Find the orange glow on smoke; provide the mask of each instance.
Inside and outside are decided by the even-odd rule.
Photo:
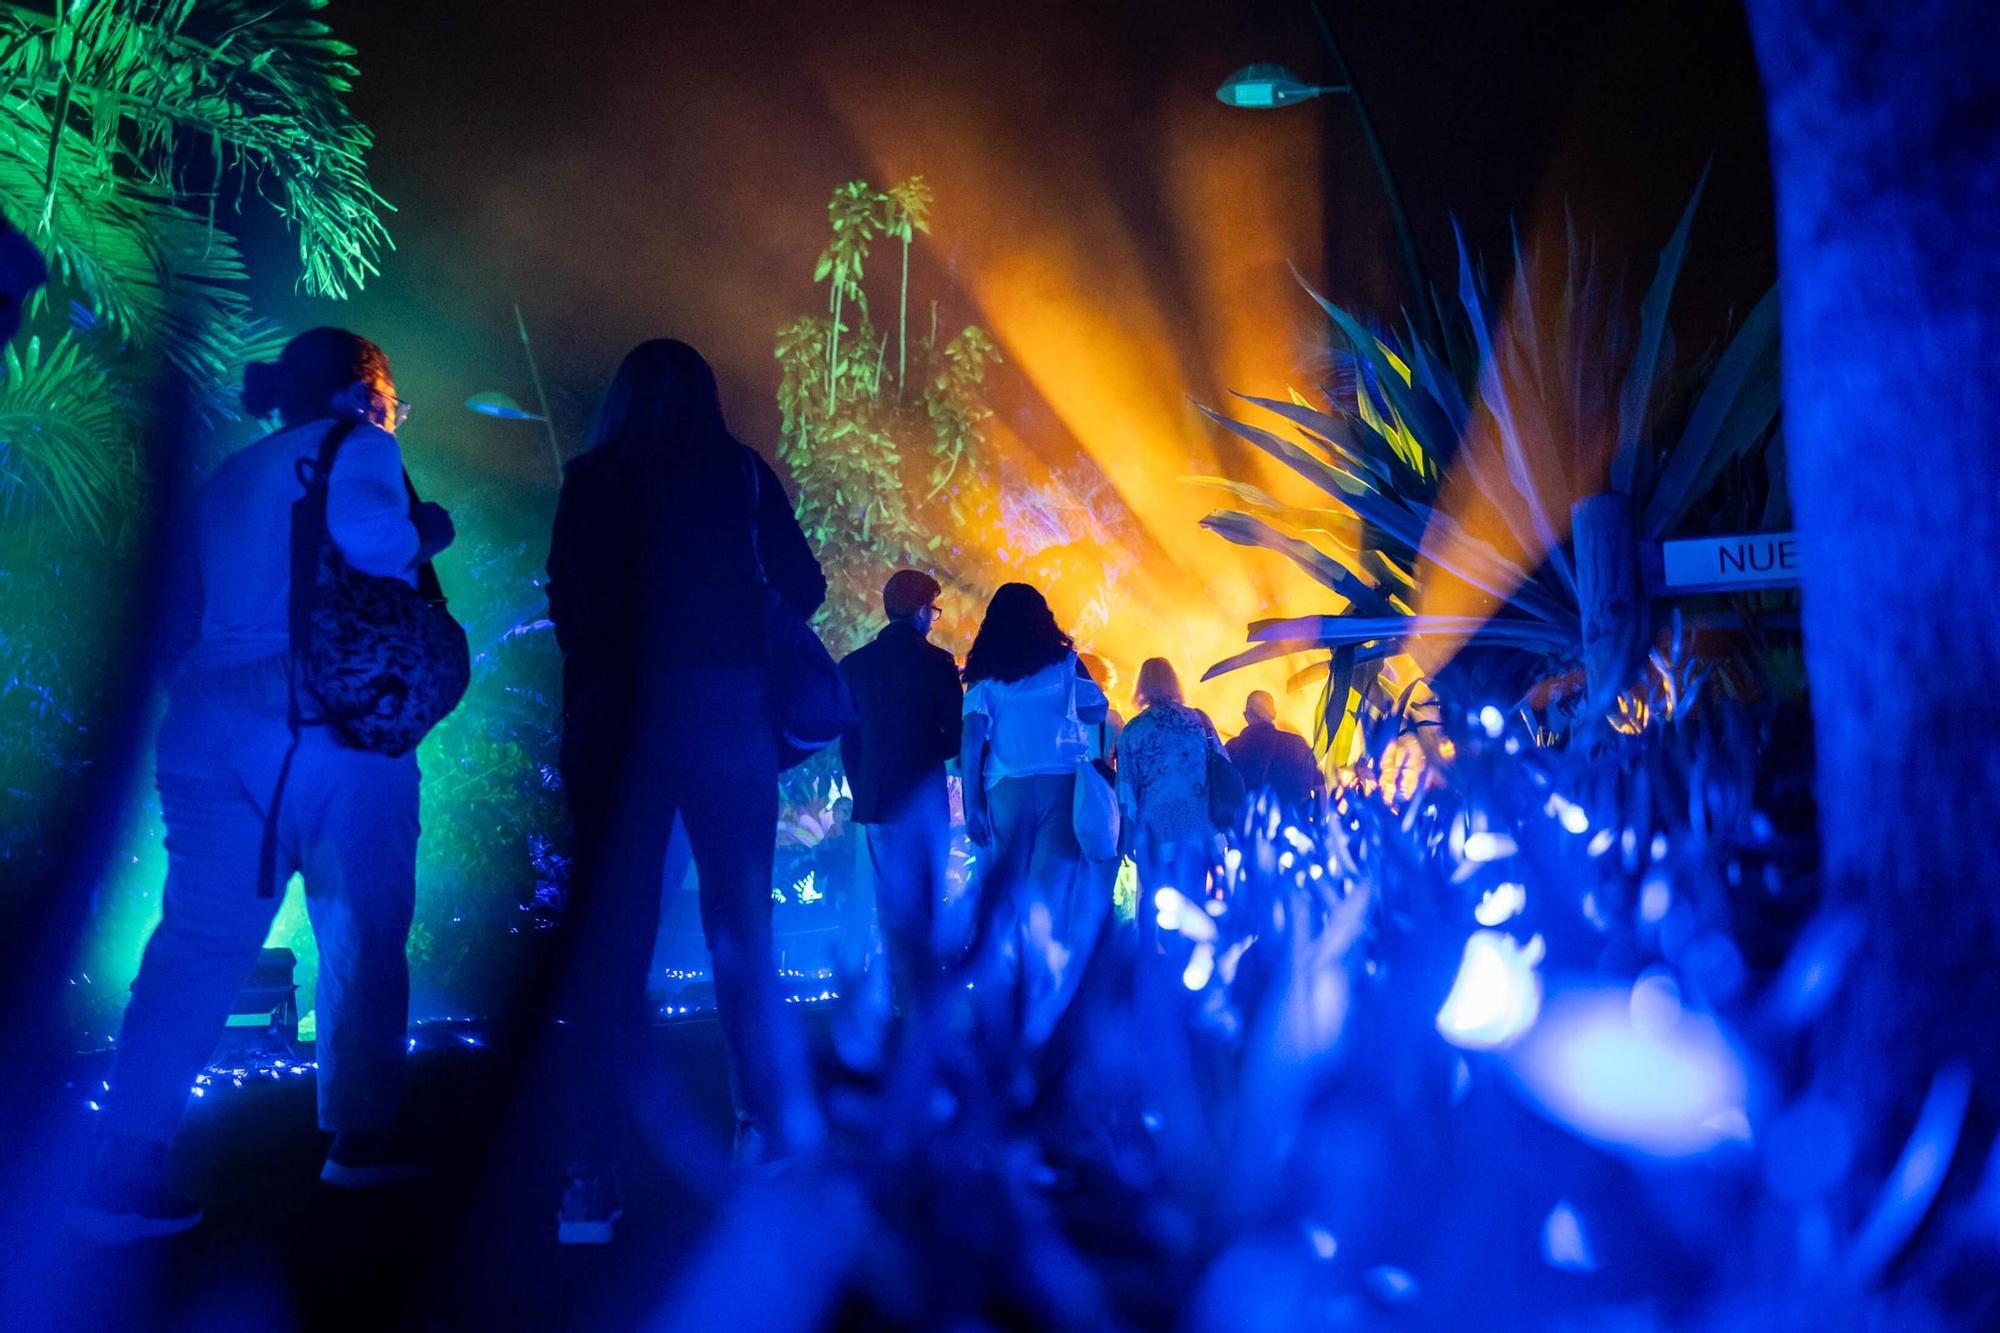
[[[1320,248],[1316,188],[1319,146],[1313,117],[1248,117],[1216,105],[1182,107],[1167,122],[1157,163],[1158,206],[1146,226],[1167,231],[1144,246],[1087,152],[1025,151],[1019,126],[994,122],[975,89],[900,87],[827,80],[826,93],[873,158],[878,185],[921,172],[937,191],[933,239],[1031,399],[1026,405],[1002,401],[988,444],[1042,479],[1080,450],[1101,470],[1131,516],[1132,534],[1119,569],[1046,587],[1058,615],[1086,648],[1113,663],[1124,702],[1143,658],[1162,655],[1176,664],[1193,703],[1208,710],[1226,734],[1241,726],[1241,702],[1252,688],[1272,691],[1288,724],[1311,733],[1319,691],[1286,689],[1304,659],[1265,664],[1201,685],[1202,671],[1243,648],[1246,622],[1261,616],[1332,609],[1338,600],[1272,553],[1235,547],[1198,526],[1229,498],[1186,478],[1226,474],[1293,497],[1302,493],[1281,465],[1227,439],[1194,409],[1193,400],[1228,409],[1228,390],[1282,397],[1290,387],[1312,388],[1300,354],[1320,320],[1288,267],[1309,271]],[[995,551],[988,572],[1007,573]]]

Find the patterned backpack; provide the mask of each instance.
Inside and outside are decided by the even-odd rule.
[[[435,570],[428,561],[419,570],[416,588],[399,578],[368,575],[351,567],[329,536],[326,518],[330,477],[339,448],[358,423],[347,420],[329,430],[309,471],[300,464],[305,493],[293,504],[291,617],[295,712],[300,688],[317,710],[313,717],[299,717],[300,725],[324,724],[344,746],[396,757],[411,751],[460,701],[470,680],[469,647],[464,629],[450,616]],[[413,511],[418,499],[406,473],[404,479]]]

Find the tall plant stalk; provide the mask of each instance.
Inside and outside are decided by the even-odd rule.
[[[907,375],[907,307],[910,255],[916,233],[929,231],[928,215],[932,197],[930,189],[921,176],[916,176],[889,189],[884,196],[886,207],[886,230],[901,243],[901,282],[899,292],[897,402],[903,401]]]
[[[557,482],[561,483],[564,462],[537,363],[519,304],[515,303],[513,307],[519,335],[530,372],[531,380],[537,396],[538,405],[548,438],[556,471]]]
[[[911,246],[910,240],[906,234],[902,239],[901,270],[901,282],[899,292],[899,309],[898,342],[899,348],[897,386],[898,402],[902,401],[906,382],[907,302],[909,279],[909,258]]]
[[[842,285],[836,276],[830,299],[831,323],[829,334],[829,351],[827,361],[827,395],[829,411],[833,410],[837,403],[836,377],[841,327]]]

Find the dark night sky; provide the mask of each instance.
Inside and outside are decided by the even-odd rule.
[[[1092,3],[702,3],[337,0],[323,14],[361,52],[353,107],[375,129],[374,180],[398,209],[384,275],[345,307],[294,298],[285,239],[261,223],[248,228],[267,310],[292,326],[340,321],[383,340],[420,415],[412,424],[415,470],[444,498],[517,494],[533,509],[550,478],[545,444],[530,425],[478,419],[455,406],[481,387],[529,396],[508,304],[525,306],[572,448],[590,397],[631,342],[659,333],[682,335],[711,352],[740,434],[767,447],[776,429],[772,332],[822,299],[809,280],[830,188],[849,177],[960,171],[1000,127],[1022,159],[1060,173],[1066,190],[1099,191],[1149,267],[1176,272],[1159,127],[1173,117],[1220,136],[1320,135],[1327,170],[1294,182],[1300,200],[1329,191],[1322,251],[1288,256],[1339,300],[1382,311],[1402,300],[1389,230],[1361,140],[1346,110],[1332,101],[1274,114],[1230,111],[1212,97],[1223,74],[1252,60],[1280,58],[1310,79],[1329,74],[1303,0],[1178,6],[1115,0]],[[1380,126],[1436,281],[1452,278],[1451,216],[1493,261],[1505,259],[1509,227],[1559,227],[1563,206],[1642,282],[1705,161],[1715,163],[1682,289],[1683,338],[1705,343],[1772,280],[1770,203],[1758,88],[1742,15],[1731,0],[1418,0],[1394,7],[1329,0],[1328,10]],[[939,240],[923,257],[942,282],[988,220],[941,197]],[[859,142],[848,110],[867,98],[925,121],[895,147]],[[1032,388],[1012,384],[1006,406],[1024,421],[1036,418]],[[960,294],[959,320],[981,317],[971,297]]]

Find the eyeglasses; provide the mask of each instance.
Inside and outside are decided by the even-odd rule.
[[[376,426],[393,434],[402,429],[402,423],[410,419],[410,400],[406,398],[396,398],[370,390],[367,397],[360,400],[360,415],[371,426]]]
[[[371,393],[365,411],[366,418],[373,424],[393,434],[408,421],[413,405],[407,399],[389,399],[382,395]]]

